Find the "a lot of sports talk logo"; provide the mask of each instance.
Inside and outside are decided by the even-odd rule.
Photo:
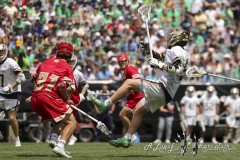
[[[200,143],[199,144],[200,140],[199,138],[198,140],[194,134],[194,138],[186,137],[184,132],[182,135],[177,134],[177,138],[173,140],[176,142],[169,144],[164,144],[160,143],[156,144],[150,143],[144,146],[144,150],[146,151],[161,152],[166,152],[170,154],[171,156],[175,155],[171,153],[176,153],[177,155],[181,154],[183,157],[186,156],[191,156],[196,157],[197,155],[199,156],[203,155],[204,157],[205,153],[213,151],[219,151],[223,152],[237,150],[235,146],[228,143],[224,144],[224,143],[213,144],[209,143]]]

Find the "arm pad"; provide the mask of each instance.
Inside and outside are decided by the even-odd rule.
[[[25,75],[21,72],[19,72],[17,76],[18,76],[16,80],[17,83],[20,84],[25,81],[26,81]]]

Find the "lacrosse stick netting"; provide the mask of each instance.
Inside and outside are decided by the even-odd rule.
[[[186,75],[191,78],[200,78],[204,76],[205,75],[207,75],[215,77],[224,79],[233,81],[240,82],[240,80],[232,78],[227,77],[214,74],[210,73],[207,72],[202,69],[200,69],[200,68],[196,66],[191,66],[193,67],[189,67],[186,72]]]
[[[200,78],[207,74],[204,70],[202,70],[196,66],[192,66],[194,67],[189,67],[186,72],[186,75],[191,78]]]
[[[140,14],[143,21],[143,23],[144,21],[146,25],[146,29],[148,38],[150,53],[150,57],[153,58],[152,49],[150,42],[150,35],[148,25],[148,21],[150,20],[150,16],[151,6],[149,5],[145,5],[141,6],[138,10],[139,15]]]

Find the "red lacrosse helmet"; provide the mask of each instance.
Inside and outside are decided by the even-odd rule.
[[[125,53],[121,53],[123,54],[118,55],[117,59],[120,67],[120,69],[125,69],[126,65],[127,66],[129,62],[129,56]]]
[[[67,56],[71,57],[72,56],[73,48],[72,44],[66,41],[61,41],[61,42],[57,44],[56,49],[57,51],[56,52],[57,56],[61,55],[63,56]]]

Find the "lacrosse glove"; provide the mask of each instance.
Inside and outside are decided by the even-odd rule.
[[[164,65],[164,63],[159,61],[158,59],[154,58],[149,58],[149,61],[148,59],[149,64],[151,67],[152,68],[157,68],[162,69]]]
[[[6,94],[8,94],[14,92],[14,90],[13,90],[11,85],[9,84],[3,88],[2,92]]]

